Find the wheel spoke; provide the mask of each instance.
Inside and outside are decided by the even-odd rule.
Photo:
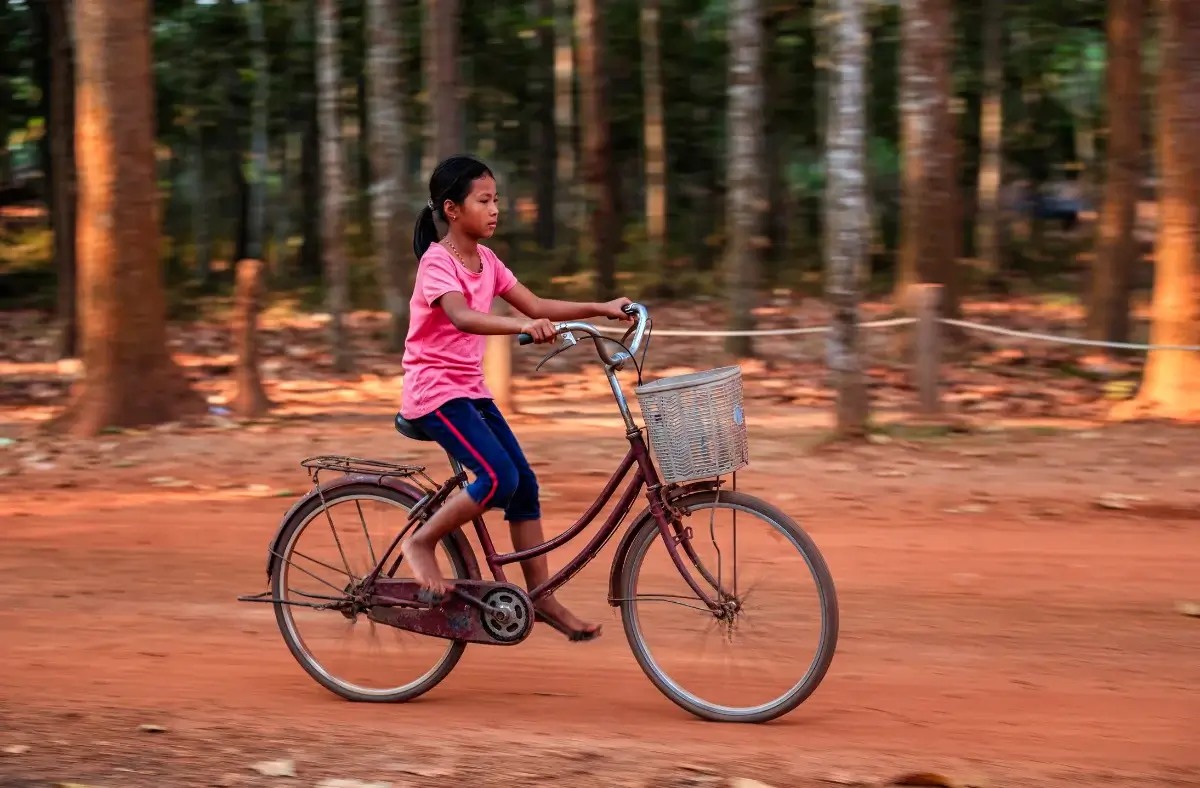
[[[620,603],[628,637],[639,663],[653,683],[674,702],[702,718],[730,721],[766,721],[797,707],[819,685],[833,656],[837,632],[836,596],[828,569],[812,541],[787,516],[752,497],[734,490],[690,495],[677,504],[684,517],[706,516],[709,533],[704,556],[689,554],[706,576],[703,564],[715,559],[721,611],[708,611],[708,621],[671,615],[672,605],[645,605],[641,602],[665,601],[689,608],[694,596],[660,593],[659,583],[685,584],[653,521],[643,524],[623,568]],[[818,630],[809,637],[793,631],[819,622]],[[815,603],[821,610],[816,616],[804,613],[803,607]],[[782,590],[776,586],[799,582],[802,587]],[[690,630],[694,636],[680,641],[681,630]],[[729,581],[734,593],[724,589]],[[732,539],[732,548],[722,543]]]
[[[284,638],[300,665],[319,683],[345,699],[365,701],[402,701],[416,697],[436,685],[455,666],[465,647],[465,643],[422,636],[379,623],[367,617],[365,607],[352,604],[331,604],[324,610],[301,609],[286,603],[290,598],[327,599],[326,586],[341,594],[335,601],[353,602],[346,592],[313,571],[319,568],[358,583],[362,582],[354,570],[365,562],[372,568],[379,565],[374,543],[387,544],[396,534],[385,530],[399,512],[404,523],[416,502],[394,489],[365,484],[340,489],[298,516],[285,533],[280,562],[272,578],[273,594],[284,601],[276,605],[276,616]],[[464,559],[452,541],[444,540],[439,546],[446,577],[460,580],[468,575]],[[346,516],[358,518],[359,527],[336,528],[333,508],[347,508]]]

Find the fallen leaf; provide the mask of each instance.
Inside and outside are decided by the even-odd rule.
[[[146,733],[163,733],[167,732],[167,728],[164,726],[156,724],[147,723],[138,726],[138,731]]]
[[[1200,603],[1194,602],[1181,601],[1176,604],[1176,610],[1181,614],[1188,617],[1200,618]]]
[[[27,745],[19,745],[11,745],[7,746],[3,749],[3,753],[7,755],[21,755],[29,751],[30,747]]]
[[[424,767],[417,765],[400,763],[392,766],[392,770],[405,774],[429,779],[433,779],[450,776],[453,772],[449,769],[434,767]]]
[[[885,478],[901,478],[906,477],[910,474],[906,472],[894,469],[884,469],[875,472],[874,476]]]
[[[930,772],[920,772],[904,775],[893,780],[888,783],[889,785],[902,786],[921,786],[929,788],[956,788],[955,784],[947,778],[939,774]]]
[[[272,761],[266,761],[253,764],[250,768],[264,776],[271,777],[296,777],[295,764],[293,760],[274,760]]]
[[[150,485],[171,488],[185,487],[190,485],[189,481],[167,476],[161,476],[157,477],[152,477],[147,480]]]
[[[1132,502],[1143,502],[1147,500],[1146,496],[1125,494],[1108,492],[1103,494],[1095,500],[1095,505],[1101,508],[1115,510],[1129,510],[1133,508]]]
[[[749,778],[739,778],[730,779],[730,788],[772,788],[774,787],[760,781]]]
[[[354,779],[330,778],[321,781],[317,784],[317,788],[391,788],[391,783],[385,782],[367,782]]]

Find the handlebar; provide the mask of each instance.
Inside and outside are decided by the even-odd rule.
[[[633,340],[626,345],[628,353],[623,349],[617,351],[614,355],[609,353],[603,341],[604,337],[599,330],[589,323],[573,321],[556,324],[555,329],[556,335],[577,331],[588,335],[593,339],[599,356],[607,366],[620,370],[629,359],[636,356],[641,347],[649,321],[649,312],[644,305],[633,303],[624,308],[624,312],[636,319],[635,325],[629,330],[633,332]],[[523,333],[517,336],[521,346],[533,344],[533,336]]]

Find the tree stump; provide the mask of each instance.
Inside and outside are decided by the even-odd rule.
[[[229,406],[233,414],[243,418],[251,418],[265,415],[272,405],[263,388],[259,372],[258,355],[258,322],[263,286],[263,262],[253,259],[243,259],[237,263],[234,310],[231,326],[236,355],[235,369],[236,393]]]

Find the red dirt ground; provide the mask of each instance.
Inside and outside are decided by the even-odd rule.
[[[302,672],[282,643],[268,606],[238,604],[235,595],[263,590],[266,543],[294,495],[308,486],[298,460],[323,451],[424,461],[439,470],[438,456],[389,432],[385,416],[195,432],[151,431],[67,444],[34,439],[0,448],[0,666],[0,786],[52,785],[62,781],[104,786],[317,785],[324,777],[385,782],[395,786],[709,786],[743,776],[775,786],[884,783],[907,772],[936,771],[960,785],[1200,785],[1200,621],[1175,610],[1179,600],[1200,600],[1200,435],[1194,430],[1129,426],[1079,432],[1011,430],[813,452],[813,425],[774,412],[761,414],[752,433],[753,464],[741,486],[779,504],[811,533],[831,566],[841,600],[841,639],[833,667],[815,695],[791,715],[764,726],[735,726],[698,722],[657,693],[633,661],[616,615],[603,600],[611,547],[561,594],[578,612],[607,624],[602,640],[578,645],[541,630],[514,650],[471,646],[455,672],[434,691],[408,706],[355,705],[336,699]],[[584,506],[621,450],[620,434],[609,417],[544,421],[514,419],[543,481],[549,523],[561,525]],[[294,759],[297,779],[263,777],[249,766],[272,759]],[[1138,496],[1116,500],[1117,510],[1096,506],[1101,495]],[[552,461],[569,462],[576,476],[552,473]],[[139,732],[142,724],[165,725],[164,733]]]

